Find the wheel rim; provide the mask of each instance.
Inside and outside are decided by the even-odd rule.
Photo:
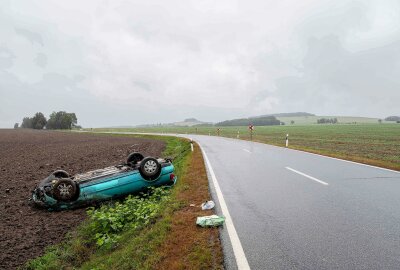
[[[157,165],[155,161],[151,160],[147,161],[144,165],[144,168],[145,172],[149,174],[153,174],[157,169]]]
[[[59,193],[61,197],[69,197],[71,194],[72,186],[68,184],[63,183],[58,186]]]

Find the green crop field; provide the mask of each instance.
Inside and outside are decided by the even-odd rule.
[[[284,146],[286,134],[289,134],[289,147],[295,149],[336,157],[359,162],[393,169],[400,170],[400,124],[341,124],[331,125],[299,125],[269,126],[255,127],[253,138],[254,141],[280,146]],[[98,129],[95,131],[122,131],[194,134],[200,134],[217,136],[217,127],[155,127],[153,128],[106,129]],[[220,127],[220,136],[236,138],[239,132],[239,139],[250,140],[250,135],[247,127]]]

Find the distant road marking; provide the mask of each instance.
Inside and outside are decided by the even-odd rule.
[[[253,153],[247,149],[243,149],[243,151],[250,153]]]
[[[296,170],[289,167],[286,167],[286,169],[287,169],[298,174],[310,179],[315,181],[321,184],[325,185],[329,185],[329,184],[325,182],[313,177],[301,172]]]
[[[206,154],[202,146],[197,142],[199,145],[204,157],[205,162],[213,183],[216,193],[221,209],[222,213],[225,217],[225,223],[232,247],[236,261],[238,269],[241,270],[251,270],[249,265],[242,246],[232,220],[227,206],[218,182],[212,167]]]

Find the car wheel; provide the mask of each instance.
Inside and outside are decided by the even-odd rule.
[[[58,178],[69,178],[70,176],[66,171],[62,170],[57,170],[55,171],[50,175],[56,176],[54,177]]]
[[[146,180],[151,181],[155,180],[160,176],[161,172],[161,165],[157,160],[157,159],[150,157],[145,157],[140,163],[140,165],[139,170],[142,177]]]
[[[135,164],[143,160],[144,156],[141,154],[137,152],[134,152],[130,154],[127,159],[127,164]]]
[[[78,192],[76,183],[73,181],[69,179],[60,179],[53,187],[53,196],[56,200],[66,202],[68,202],[75,199]]]

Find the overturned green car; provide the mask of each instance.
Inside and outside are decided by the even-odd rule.
[[[46,178],[41,181],[32,192],[31,201],[37,206],[58,210],[69,209],[106,200],[122,197],[131,194],[146,190],[148,187],[165,185],[172,186],[176,183],[177,178],[174,174],[174,167],[171,160],[167,159],[148,157],[144,157],[139,153],[133,153],[128,156],[126,163],[71,176],[66,171],[58,170],[54,172]]]

